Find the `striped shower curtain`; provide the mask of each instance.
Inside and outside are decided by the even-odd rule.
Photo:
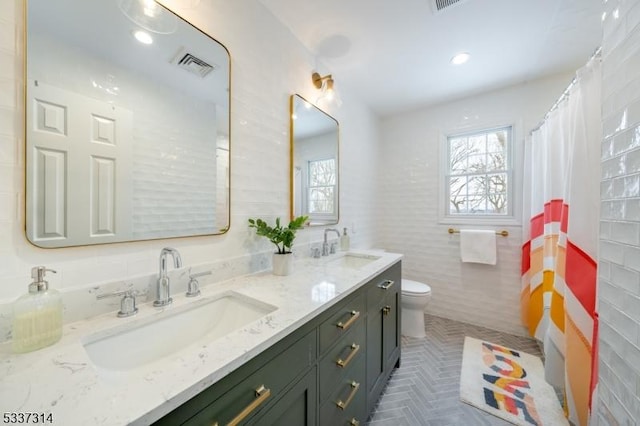
[[[577,73],[575,82],[557,108],[548,114],[542,126],[532,133],[525,150],[524,216],[524,242],[522,250],[522,319],[532,335],[544,344],[546,379],[555,387],[563,389],[565,397],[564,405],[567,416],[575,425],[587,426],[589,419],[592,395],[597,379],[597,287],[596,283],[601,144],[600,59],[594,58]]]

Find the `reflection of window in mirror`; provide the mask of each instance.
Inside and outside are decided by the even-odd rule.
[[[338,124],[335,119],[306,101],[298,95],[292,95],[291,100],[291,142],[292,146],[291,193],[291,214],[293,218],[303,215],[310,216],[309,225],[325,225],[338,223],[339,213],[339,151]]]
[[[308,211],[312,220],[315,218],[329,219],[337,217],[335,198],[336,176],[336,162],[334,157],[329,159],[308,161],[308,168],[309,183],[308,188]]]

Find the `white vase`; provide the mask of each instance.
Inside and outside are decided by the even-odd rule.
[[[283,254],[273,253],[273,275],[285,276],[291,274],[293,267],[293,254],[291,252]]]

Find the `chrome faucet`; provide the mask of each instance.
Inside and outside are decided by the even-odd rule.
[[[340,233],[337,229],[333,228],[329,228],[324,230],[324,239],[322,247],[322,256],[327,256],[329,253],[329,245],[327,239],[327,233],[330,232],[335,232],[337,235],[339,239],[340,237]]]
[[[159,266],[159,276],[157,282],[157,299],[153,302],[153,306],[158,307],[165,306],[173,302],[170,296],[170,280],[167,274],[167,254],[170,254],[173,258],[175,268],[180,268],[182,265],[182,261],[179,253],[176,249],[170,248],[163,248],[160,253]]]

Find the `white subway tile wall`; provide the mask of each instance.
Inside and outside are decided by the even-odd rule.
[[[50,284],[66,293],[83,292],[96,285],[157,273],[157,260],[161,247],[170,246],[178,249],[186,266],[204,265],[217,262],[225,268],[225,259],[234,259],[232,264],[243,264],[233,273],[242,274],[264,269],[269,266],[262,253],[273,250],[265,238],[256,238],[247,225],[247,218],[258,216],[269,219],[289,217],[289,96],[295,92],[313,100],[318,94],[311,81],[311,72],[322,66],[279,21],[256,0],[237,2],[218,0],[203,2],[195,9],[180,9],[180,1],[165,0],[165,4],[225,45],[230,51],[232,60],[231,143],[231,227],[228,233],[221,236],[176,239],[50,250],[39,249],[28,243],[24,234],[23,87],[22,0],[0,0],[0,87],[7,87],[13,96],[0,95],[0,200],[3,212],[0,216],[0,303],[6,306],[27,290],[32,265],[45,265],[59,271],[50,278]],[[360,102],[339,86],[339,76],[336,76],[343,103],[342,108],[328,111],[340,121],[341,155],[341,198],[340,227],[355,228],[351,238],[354,247],[368,247],[374,243],[376,188],[371,184],[377,173],[378,140],[375,116]],[[322,227],[300,231],[293,248],[306,251],[308,243],[322,239]],[[85,313],[70,312],[75,306],[66,306],[65,317],[69,321],[81,317]],[[8,323],[10,310],[0,308],[0,322]],[[221,270],[220,276],[230,275]]]
[[[603,25],[603,108],[604,138],[602,148],[601,222],[599,264],[599,287],[600,349],[598,397],[593,410],[595,425],[636,425],[640,418],[640,118],[638,106],[640,102],[640,0],[610,0],[605,2],[606,16]]]
[[[520,320],[520,269],[522,230],[520,226],[496,226],[488,229],[509,230],[509,237],[497,237],[497,266],[460,263],[459,234],[448,235],[447,228],[461,226],[439,223],[439,211],[442,207],[439,158],[441,154],[442,140],[445,135],[514,124],[515,164],[516,173],[522,169],[522,146],[526,133],[535,126],[573,78],[571,74],[563,74],[387,119],[382,122],[382,139],[381,154],[386,166],[380,169],[380,237],[378,245],[390,251],[404,253],[403,277],[428,283],[432,289],[432,297],[427,309],[427,313],[519,335],[528,335]],[[521,193],[521,179],[514,182],[516,193]],[[487,228],[477,224],[469,223],[466,228]]]

